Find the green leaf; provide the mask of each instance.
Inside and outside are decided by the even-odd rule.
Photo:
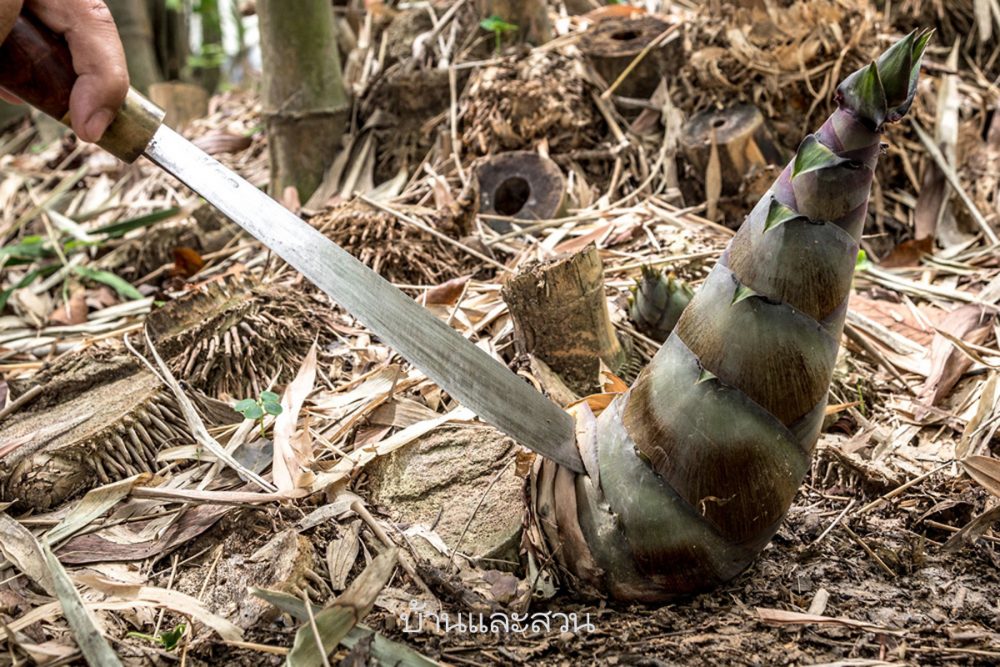
[[[862,116],[874,122],[877,127],[883,123],[889,104],[880,71],[876,63],[872,62],[868,67],[863,70],[850,89],[844,93],[851,98],[851,107]]]
[[[280,403],[280,396],[274,392],[268,391],[262,391],[260,394],[260,400],[263,402]]]
[[[837,155],[830,149],[823,144],[813,135],[808,135],[801,144],[795,157],[792,172],[792,179],[804,174],[813,171],[840,165],[848,161]]]
[[[4,309],[11,296],[17,290],[28,286],[38,278],[50,275],[60,268],[60,264],[52,264],[28,272],[18,283],[0,293],[0,312]]]
[[[254,404],[242,412],[242,413],[246,419],[256,420],[261,418],[265,414],[263,409],[260,405],[255,402]]]
[[[861,272],[867,270],[872,264],[868,258],[865,249],[860,249],[857,256],[856,260],[855,271]]]
[[[917,31],[913,31],[887,49],[878,59],[877,64],[878,71],[884,83],[885,96],[890,105],[894,106],[903,102],[908,94],[909,82],[913,61],[914,40],[917,35]]]
[[[764,227],[764,233],[790,220],[803,217],[799,213],[777,201],[777,199],[772,197]]]
[[[279,415],[283,412],[283,408],[279,403],[273,402],[263,402],[263,408],[266,413],[275,416]]]
[[[257,400],[250,398],[239,400],[233,407],[234,410],[241,413],[245,413],[249,409],[254,406],[258,405]]]
[[[751,297],[759,295],[758,293],[748,286],[741,284],[737,286],[730,305],[735,305]]]
[[[133,631],[131,631],[126,634],[127,637],[141,639],[153,644],[162,645],[162,640],[159,638],[149,634]]]
[[[74,266],[73,271],[84,278],[105,284],[114,289],[122,298],[139,300],[143,298],[142,294],[133,286],[128,282],[113,273],[82,266]]]
[[[92,235],[100,234],[115,238],[120,237],[132,230],[150,226],[159,222],[170,219],[176,216],[180,213],[181,209],[177,207],[173,207],[165,210],[158,211],[127,220],[103,226],[91,232]]]
[[[0,258],[7,257],[12,259],[33,260],[54,255],[54,252],[45,239],[39,236],[29,236],[23,238],[20,243],[0,247]],[[8,260],[7,265],[14,264]]]
[[[706,369],[703,368],[696,383],[697,384],[708,381],[712,380],[717,379],[717,376]]]
[[[518,30],[518,26],[514,24],[505,21],[500,17],[496,15],[493,15],[488,18],[481,20],[479,24],[482,29],[495,34],[500,34],[508,32],[512,32]]]
[[[180,623],[171,630],[161,633],[159,637],[159,641],[165,650],[170,651],[176,649],[186,630],[186,626],[184,623]]]

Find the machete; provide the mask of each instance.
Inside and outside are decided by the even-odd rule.
[[[522,379],[290,211],[162,124],[163,112],[132,88],[99,146],[129,163],[143,155],[177,178],[287,262],[435,382],[484,420],[529,448],[577,472],[585,471],[576,445],[572,418]],[[68,124],[69,96],[76,78],[67,44],[28,12],[23,12],[0,49],[0,86],[52,117]]]

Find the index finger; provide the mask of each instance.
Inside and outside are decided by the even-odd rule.
[[[129,81],[124,52],[114,20],[105,3],[98,0],[25,0],[25,4],[42,22],[65,38],[70,48],[74,69],[78,76],[70,97],[70,113],[73,129],[82,140],[93,142],[99,140],[121,106],[128,90]]]

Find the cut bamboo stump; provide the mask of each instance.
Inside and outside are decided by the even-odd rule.
[[[634,18],[605,20],[592,26],[584,35],[579,44],[581,50],[594,69],[610,87],[642,51],[671,25],[650,15]],[[653,49],[644,56],[615,90],[614,94],[622,97],[642,99],[648,99],[656,89],[661,79],[673,66],[672,62],[676,41]]]
[[[564,214],[566,189],[564,176],[558,166],[551,160],[531,151],[511,151],[485,159],[475,167],[480,189],[480,213],[531,221],[548,220],[560,217]],[[512,226],[508,221],[486,219],[486,224],[498,232],[505,233],[512,230]]]
[[[158,106],[165,111],[164,123],[175,130],[182,128],[191,122],[206,116],[208,112],[209,98],[208,92],[200,85],[175,81],[152,84],[149,88],[150,99]]]
[[[704,182],[711,157],[713,137],[718,153],[723,196],[737,194],[744,180],[753,168],[782,162],[782,155],[764,121],[763,114],[754,105],[740,105],[727,109],[706,111],[693,116],[683,129],[680,143],[687,159],[699,179]]]
[[[527,267],[505,284],[501,292],[513,318],[516,348],[520,354],[531,354],[545,362],[576,394],[587,395],[599,387],[599,368],[601,360],[615,373],[625,363],[626,355],[614,332],[610,319],[604,288],[602,261],[596,248],[591,247],[579,253]]]

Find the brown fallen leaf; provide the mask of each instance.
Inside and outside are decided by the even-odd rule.
[[[965,457],[960,462],[967,473],[971,477],[993,495],[1000,498],[1000,459],[984,456],[976,456]]]
[[[628,18],[641,15],[646,13],[644,8],[627,4],[613,4],[600,7],[584,14],[583,18],[593,22],[598,23],[605,20],[619,18]]]
[[[610,404],[620,393],[598,393],[589,395],[569,405],[565,406],[567,410],[581,403],[586,403],[595,416],[600,414],[603,410],[607,408]]]
[[[205,265],[205,261],[197,251],[191,248],[182,246],[178,246],[173,249],[174,268],[171,270],[172,275],[183,278],[189,278],[193,276],[203,269]]]
[[[611,222],[603,222],[595,225],[591,231],[579,237],[572,238],[557,245],[553,250],[556,254],[566,254],[575,253],[584,249],[592,243],[596,243],[611,231],[615,225]]]
[[[99,533],[80,535],[71,539],[58,549],[59,560],[66,565],[76,565],[92,563],[144,560],[156,556],[162,556],[186,544],[209,529],[228,512],[237,509],[233,506],[211,505],[199,505],[187,509],[179,520],[169,526],[159,538],[123,544],[120,532],[116,537],[116,541],[107,540]],[[131,524],[136,526],[136,530],[141,530],[141,524]]]
[[[931,344],[931,371],[926,381],[917,394],[920,398],[931,405],[937,405],[947,396],[966,370],[971,366],[972,360],[958,349],[942,333],[936,333]],[[967,343],[982,344],[990,332],[989,319],[981,305],[967,304],[953,311],[944,317],[939,327],[941,331]]]
[[[849,308],[878,324],[922,346],[929,345],[934,336],[934,327],[948,314],[939,308],[929,306],[918,306],[919,320],[906,304],[871,298],[859,293],[851,294]]]
[[[882,627],[865,622],[843,617],[833,617],[821,615],[766,608],[756,608],[758,618],[764,622],[778,625],[799,624],[834,625],[857,628],[865,631],[896,635],[904,635],[903,631]]]
[[[61,301],[49,317],[49,323],[55,325],[72,325],[81,324],[87,321],[88,307],[86,301],[87,290],[81,287],[77,287],[72,291],[68,300],[64,302]]]
[[[898,244],[880,263],[881,268],[894,268],[918,265],[923,257],[933,253],[934,245],[933,237],[928,236],[920,239],[911,239]]]
[[[467,276],[462,276],[446,281],[436,286],[425,292],[420,302],[425,306],[432,305],[452,305],[456,303],[464,291],[467,284],[471,278],[471,274]]]
[[[210,155],[215,155],[223,153],[238,153],[248,148],[252,143],[251,136],[239,135],[224,131],[211,131],[194,139],[192,143],[196,146]]]

